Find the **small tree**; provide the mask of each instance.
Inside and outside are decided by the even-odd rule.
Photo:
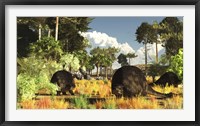
[[[118,63],[122,65],[120,66],[124,66],[128,65],[128,64],[127,60],[126,55],[125,55],[121,53],[117,58],[118,59]]]
[[[129,53],[125,56],[128,58],[129,58],[129,65],[131,65],[130,62],[131,58],[134,58],[138,56],[134,53]]]
[[[71,71],[74,70],[72,71],[77,71],[80,67],[80,62],[78,58],[72,54],[66,53],[63,55],[62,56],[60,60],[60,62],[63,66],[63,70],[64,69]]]

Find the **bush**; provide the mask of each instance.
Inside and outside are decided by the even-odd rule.
[[[50,59],[56,60],[58,61],[63,53],[62,47],[60,42],[59,41],[55,41],[55,38],[51,37],[44,37],[40,40],[39,40],[36,42],[30,44],[30,51],[32,55],[34,55],[45,58],[49,60]]]
[[[17,99],[18,97],[17,101],[31,100],[34,96],[35,98],[36,86],[35,82],[34,78],[33,78],[26,74],[19,74],[17,78]]]
[[[64,65],[66,67],[64,69],[71,71],[71,70],[76,71],[80,68],[80,64],[78,63],[80,63],[78,58],[72,54],[66,53],[65,54],[61,56],[60,63]]]
[[[43,88],[47,89],[48,92],[46,93],[49,93],[53,95],[55,95],[56,94],[58,89],[57,85],[52,84],[50,83],[48,78],[45,74],[41,74],[34,78],[26,74],[19,74],[17,78],[17,95],[18,101],[31,100],[35,97],[35,93],[36,93],[41,89],[45,89]]]
[[[171,57],[171,63],[169,67],[168,71],[171,71],[177,74],[179,78],[179,79],[183,80],[183,48],[179,49],[178,55],[177,53],[176,55]]]
[[[49,79],[48,78],[47,74],[43,73],[39,73],[41,74],[39,76],[35,78],[36,89],[38,89],[36,91],[43,89],[44,89],[48,90],[45,92],[49,94],[56,95],[57,94],[58,86],[54,84],[50,83]]]

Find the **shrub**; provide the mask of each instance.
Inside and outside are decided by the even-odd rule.
[[[76,71],[80,68],[80,64],[78,63],[80,63],[78,58],[72,54],[66,53],[65,54],[61,56],[60,63],[64,65],[66,67],[64,69],[71,71],[71,70]]]
[[[33,78],[26,74],[19,74],[17,78],[17,99],[18,97],[17,101],[31,100],[34,96],[35,98],[36,86],[35,82],[34,78]]]
[[[18,101],[30,100],[35,97],[35,93],[39,92],[38,91],[38,90],[43,89],[47,89],[47,90],[46,94],[47,93],[54,95],[56,94],[58,89],[57,85],[51,84],[49,81],[48,77],[45,73],[41,73],[38,75],[34,77],[31,76],[27,74],[23,73],[22,73],[18,75],[17,80],[17,95]]]
[[[44,37],[40,40],[39,40],[36,42],[30,44],[30,51],[32,55],[34,55],[45,58],[49,60],[50,59],[57,60],[57,62],[60,58],[63,52],[62,49],[61,43],[58,41],[54,41],[56,40],[52,37]]]
[[[171,57],[171,63],[169,67],[168,71],[171,71],[177,74],[179,78],[179,79],[183,80],[183,48],[179,49],[178,55],[177,53],[176,55]]]

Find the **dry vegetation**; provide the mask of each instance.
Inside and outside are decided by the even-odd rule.
[[[71,98],[67,100],[63,98],[58,99],[56,96],[42,97],[39,99],[27,100],[20,103],[18,103],[18,108],[21,109],[183,109],[183,98],[182,96],[183,92],[182,87],[174,88],[176,87],[170,86],[164,87],[158,86],[154,86],[153,89],[159,92],[166,93],[172,92],[180,95],[173,96],[172,98],[164,99],[157,99],[153,96],[150,96],[150,95],[146,97],[142,96],[135,97],[130,99],[126,98],[116,98],[112,95],[111,90],[111,81],[107,80],[103,81],[104,80],[75,80],[76,86],[74,90],[76,97],[71,97]],[[148,83],[152,82],[152,78],[151,77],[147,77],[147,79]],[[90,98],[94,98],[93,102],[88,101]]]

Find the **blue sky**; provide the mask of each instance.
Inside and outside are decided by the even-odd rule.
[[[144,52],[145,52],[143,44],[139,44],[136,40],[136,36],[135,33],[137,29],[143,22],[147,22],[151,25],[155,20],[159,23],[166,17],[94,17],[93,21],[88,25],[91,29],[86,32],[81,33],[82,36],[88,39],[90,43],[92,48],[88,48],[88,52],[93,48],[98,47],[105,48],[110,47],[114,47],[120,49],[119,53],[115,55],[117,56],[121,53],[125,54],[130,53],[134,53],[138,56],[137,57],[131,60],[131,65],[140,64],[144,64],[145,62],[144,58],[145,60]],[[148,63],[151,63],[155,61],[156,50],[155,46],[156,47],[155,43],[153,44],[148,44],[147,47],[148,48],[147,57]],[[160,45],[159,43],[158,48],[158,55],[159,57],[163,54],[165,53],[165,48]],[[113,68],[119,68],[121,64],[118,64],[116,60],[113,64]],[[183,17],[179,17],[180,20],[183,20]]]
[[[136,40],[135,34],[136,30],[141,24],[143,22],[153,23],[153,21],[155,21],[159,22],[166,17],[94,17],[93,21],[89,24],[89,27],[92,28],[89,32],[94,31],[105,33],[110,36],[113,37],[115,37],[119,43],[123,43],[126,42],[135,50],[144,45],[138,43]]]

